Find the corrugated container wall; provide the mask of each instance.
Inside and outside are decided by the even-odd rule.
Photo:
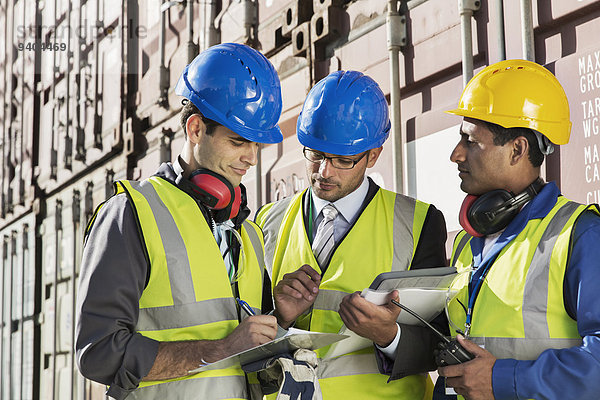
[[[552,70],[564,86],[571,105],[573,130],[570,143],[548,158],[542,171],[547,180],[556,180],[565,196],[584,203],[600,202],[600,1],[531,0],[532,15],[523,15],[517,0],[413,0],[400,2],[381,0],[196,0],[175,2],[119,0],[0,0],[0,75],[1,183],[0,204],[1,274],[0,397],[4,399],[104,399],[104,386],[85,381],[78,373],[73,352],[74,309],[85,225],[93,210],[112,193],[112,182],[117,179],[141,179],[152,175],[160,163],[177,158],[185,139],[177,117],[182,101],[173,91],[183,67],[200,51],[218,42],[235,41],[260,49],[277,68],[283,93],[283,110],[280,124],[285,140],[280,144],[261,146],[258,165],[244,178],[252,211],[267,202],[291,195],[308,186],[301,149],[295,135],[296,122],[307,92],[320,79],[335,70],[357,69],[377,80],[390,102],[395,80],[400,81],[400,130],[386,142],[381,158],[367,174],[379,184],[434,204],[444,212],[450,233],[448,245],[459,228],[457,216],[462,197],[456,169],[448,157],[458,138],[459,119],[442,112],[455,106],[466,79],[485,66],[505,58],[529,58]],[[400,46],[398,75],[391,75],[388,27],[391,22],[392,43]],[[387,16],[399,5],[398,16]]]

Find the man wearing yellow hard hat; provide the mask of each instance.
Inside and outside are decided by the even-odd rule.
[[[438,371],[447,386],[466,399],[598,399],[600,391],[600,234],[600,211],[597,205],[582,205],[564,198],[554,182],[545,183],[540,177],[540,164],[556,145],[568,144],[571,127],[568,102],[562,87],[553,74],[538,64],[521,60],[508,60],[491,65],[477,74],[464,89],[458,108],[448,112],[463,117],[459,141],[449,158],[457,164],[462,190],[468,194],[460,211],[460,222],[464,229],[455,238],[451,262],[461,273],[453,285],[458,292],[448,307],[448,321],[453,337],[460,333],[458,343],[474,357],[471,361],[441,362],[443,353],[424,349],[440,367]],[[443,380],[439,378],[434,398],[446,398]],[[401,342],[392,376],[398,370],[404,347]]]

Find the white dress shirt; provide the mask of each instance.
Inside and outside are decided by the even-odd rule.
[[[362,205],[368,193],[369,187],[369,183],[366,176],[359,187],[349,194],[342,198],[332,203],[326,200],[321,199],[314,194],[311,189],[312,200],[313,229],[312,235],[315,236],[317,228],[323,217],[322,210],[326,205],[331,204],[340,212],[334,221],[334,239],[336,243],[340,241],[358,217]],[[376,345],[387,357],[394,358],[396,350],[400,337],[400,327],[397,323],[398,328],[394,340],[385,348]]]
[[[323,217],[322,210],[326,205],[331,204],[339,211],[338,215],[334,221],[334,239],[336,243],[344,236],[354,221],[358,218],[361,207],[368,193],[369,185],[368,180],[366,176],[360,186],[352,192],[344,197],[332,203],[328,201],[318,198],[311,189],[313,208],[312,212],[313,218],[313,223],[312,236],[315,236],[317,228]]]

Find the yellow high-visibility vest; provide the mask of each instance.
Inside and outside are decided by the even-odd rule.
[[[313,331],[337,333],[343,324],[338,313],[339,305],[344,296],[368,287],[377,275],[384,272],[405,270],[409,269],[430,205],[380,188],[342,241],[333,252],[328,266],[321,279],[320,291],[310,312],[296,320],[296,327]],[[431,382],[426,374],[410,376],[388,383],[388,377],[379,373],[373,346],[332,359],[322,359],[330,347],[318,349],[319,363],[317,372],[324,399],[403,399],[410,400],[431,398]],[[318,272],[323,273],[313,254],[310,241],[306,234],[302,203],[304,192],[265,206],[257,214],[256,221],[263,230],[265,237],[265,261],[271,272],[273,288],[284,274],[295,271],[304,264],[309,264]]]
[[[212,232],[194,199],[169,182],[159,177],[152,177],[144,181],[120,181],[116,183],[117,193],[125,192],[134,208],[143,242],[149,259],[150,271],[149,281],[139,301],[139,318],[135,330],[143,335],[161,342],[193,340],[218,340],[227,336],[239,325],[236,301],[223,259]],[[135,399],[165,399],[169,398],[204,399],[245,399],[249,397],[244,372],[237,366],[161,381],[141,382],[140,387],[129,395]],[[263,274],[264,270],[262,232],[254,223],[245,220],[241,228],[242,248],[238,269],[242,271],[238,284],[240,297],[259,313],[261,309]]]
[[[470,339],[483,347],[499,359],[535,360],[546,349],[566,348],[581,345],[582,339],[577,329],[576,321],[569,316],[564,306],[563,286],[572,232],[578,217],[587,209],[598,211],[595,207],[578,204],[560,196],[551,211],[543,219],[531,219],[520,233],[502,249],[486,275],[474,305],[471,324]],[[463,329],[466,319],[466,313],[459,301],[466,306],[468,302],[469,273],[463,273],[458,276],[452,286],[459,292],[449,305],[449,316],[452,322],[450,331],[455,335],[453,325]],[[458,272],[468,271],[474,262],[470,242],[471,236],[462,231],[456,237],[451,259]]]

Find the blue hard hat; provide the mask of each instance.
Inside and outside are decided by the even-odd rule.
[[[383,93],[376,82],[369,77],[357,71],[336,71],[319,81],[310,91],[305,101],[297,123],[297,136],[301,144],[312,149],[327,153],[339,155],[354,155],[382,145],[388,137],[391,126],[388,114],[388,105]]]
[[[261,143],[276,143],[282,141],[283,137],[277,123],[281,115],[282,105],[280,82],[277,74],[273,66],[266,57],[259,52],[245,45],[234,43],[223,43],[209,48],[198,55],[184,70],[175,88],[175,93],[190,100],[204,116],[226,127],[248,140]]]

